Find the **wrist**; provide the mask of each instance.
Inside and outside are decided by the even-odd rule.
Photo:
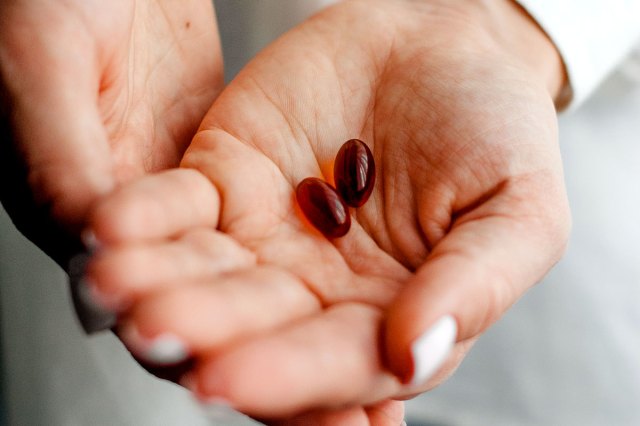
[[[513,57],[528,69],[544,84],[549,94],[559,108],[561,108],[568,103],[570,97],[567,73],[561,56],[555,45],[546,33],[530,15],[514,0],[501,0],[497,1],[487,1],[485,6],[489,11],[496,39],[507,51]]]
[[[455,38],[446,37],[444,42],[450,44],[452,40],[470,42],[478,52],[490,50],[490,55],[498,53],[505,59],[520,68],[540,84],[559,107],[567,103],[570,97],[567,73],[561,56],[555,45],[548,35],[516,0],[424,0],[420,2],[401,2],[393,3],[395,8],[399,7],[409,11],[410,20],[416,17],[421,21],[417,31],[419,39],[424,37],[424,27],[437,34],[438,30],[447,35],[458,34]],[[378,4],[387,5],[391,3],[382,1]],[[411,29],[416,32],[416,26]]]

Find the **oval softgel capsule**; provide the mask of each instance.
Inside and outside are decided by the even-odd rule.
[[[336,189],[346,204],[352,207],[360,207],[367,201],[373,191],[376,175],[375,164],[372,152],[364,142],[358,139],[351,139],[342,145],[336,157],[334,165],[334,177],[336,185]]]
[[[299,205],[309,222],[324,235],[328,238],[338,238],[344,236],[349,230],[351,224],[351,220],[348,207],[333,187],[319,178],[305,178],[297,187],[296,192],[296,198]]]

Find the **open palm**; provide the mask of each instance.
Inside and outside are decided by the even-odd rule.
[[[142,180],[105,201],[95,212],[92,228],[107,247],[91,266],[89,276],[104,299],[129,308],[124,332],[135,351],[153,351],[154,338],[177,337],[200,362],[187,382],[203,398],[222,398],[243,411],[259,416],[280,417],[314,408],[362,405],[423,391],[442,381],[456,366],[475,338],[551,267],[562,251],[568,228],[568,215],[556,138],[555,112],[545,84],[524,64],[508,54],[482,26],[469,25],[468,13],[452,7],[429,8],[418,2],[347,1],[322,13],[280,38],[249,64],[215,102],[181,163],[184,169]],[[375,156],[379,178],[370,201],[353,212],[353,227],[345,237],[330,241],[309,226],[298,209],[294,196],[296,185],[310,175],[332,181],[333,160],[343,141],[357,137],[367,142]],[[457,329],[447,361],[426,370],[416,365],[411,344],[444,315],[455,319]]]

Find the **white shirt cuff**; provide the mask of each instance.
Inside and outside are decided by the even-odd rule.
[[[591,94],[599,84],[626,56],[640,37],[640,0],[517,0],[547,33],[555,44],[563,58],[567,71],[572,91],[571,108],[575,108]]]

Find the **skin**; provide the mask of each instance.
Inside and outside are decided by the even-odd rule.
[[[87,211],[95,200],[123,183],[150,172],[177,166],[200,121],[222,87],[222,59],[212,6],[210,0],[98,1],[68,0],[12,0],[0,4],[0,137],[1,201],[20,230],[62,265],[79,246],[79,232],[86,224]]]
[[[134,328],[147,340],[168,332],[183,340],[197,360],[197,367],[184,381],[201,399],[222,398],[241,411],[260,418],[292,419],[289,425],[314,414],[343,416],[344,424],[399,425],[403,415],[399,400],[435,387],[452,373],[476,339],[556,263],[564,250],[571,222],[564,188],[553,101],[563,85],[564,73],[557,52],[538,27],[510,2],[399,2],[352,0],[324,11],[279,39],[250,63],[214,103],[182,161],[183,169],[141,179],[101,202],[91,216],[92,229],[104,247],[89,267],[88,277],[102,302],[123,310],[123,335]],[[342,239],[329,241],[307,224],[292,198],[297,183],[311,175],[331,180],[332,160],[344,140],[357,137],[369,143],[380,173],[372,198],[353,214],[352,230]],[[445,365],[426,383],[408,387],[414,366],[409,347],[444,314],[453,315],[458,325],[457,341]]]
[[[43,0],[33,1],[13,0],[0,6],[0,201],[20,230],[64,267],[68,258],[80,250],[79,233],[86,225],[87,213],[95,200],[124,183],[149,173],[177,166],[199,123],[222,87],[222,59],[214,14],[210,0],[168,1],[118,1],[100,2]],[[354,417],[348,413],[314,412],[299,419],[328,423]],[[386,411],[387,402],[368,409],[372,420]]]

